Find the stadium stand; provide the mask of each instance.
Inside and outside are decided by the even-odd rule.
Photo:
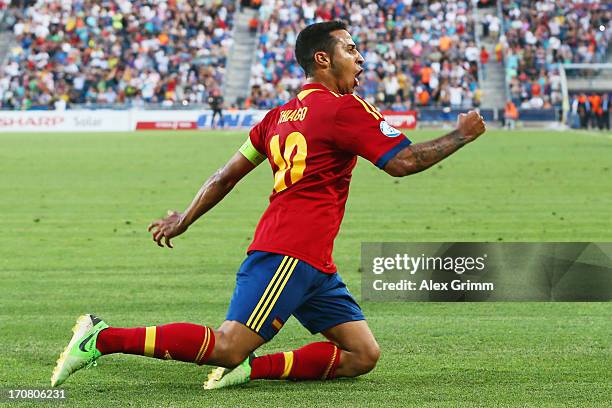
[[[12,29],[18,43],[9,53],[8,60],[0,74],[0,99],[3,107],[17,109],[45,107],[55,104],[60,108],[66,104],[125,104],[136,106],[151,102],[173,105],[184,101],[198,103],[206,100],[209,92],[220,87],[223,80],[227,53],[232,43],[231,34],[234,2],[227,0],[205,3],[196,0],[182,1],[140,1],[116,0],[101,2],[86,0],[63,1],[57,0],[38,0],[31,7],[10,9],[15,18]]]
[[[538,109],[556,107],[562,104],[561,77],[556,63],[604,63],[609,59],[608,49],[612,32],[610,23],[612,14],[609,2],[591,1],[580,2],[565,0],[526,1],[522,0],[503,0],[503,22],[506,34],[502,41],[505,52],[506,74],[509,85],[510,98],[516,106],[525,109],[533,108]]]
[[[99,3],[87,0],[68,2],[40,0],[24,11],[16,11],[16,20],[12,28],[19,44],[11,52],[0,78],[3,108],[24,109],[54,105],[62,109],[65,104],[124,104],[140,106],[146,103],[159,103],[170,106],[183,102],[200,103],[206,100],[210,91],[221,87],[230,46],[234,1],[214,2],[205,7],[195,7],[200,2],[133,2],[118,0]],[[245,102],[247,107],[268,108],[289,99],[303,82],[303,74],[293,59],[293,46],[298,31],[309,23],[335,18],[346,19],[366,59],[366,71],[361,92],[368,99],[388,109],[403,110],[416,106],[439,106],[470,107],[479,105],[477,72],[478,48],[474,45],[473,22],[470,2],[453,0],[446,2],[403,1],[314,2],[267,0],[259,8],[259,30],[258,63],[253,66],[252,75],[253,92]]]
[[[350,22],[350,30],[365,59],[365,71],[359,91],[367,100],[383,108],[397,110],[405,110],[413,107],[444,106],[462,108],[478,106],[480,101],[477,70],[480,51],[475,44],[472,6],[471,2],[452,0],[443,2],[411,1],[342,1],[330,2],[265,0],[262,4],[259,18],[263,25],[258,48],[257,62],[252,69],[252,93],[246,105],[267,108],[283,102],[291,97],[303,81],[303,74],[293,59],[292,51],[298,31],[312,22],[334,19],[341,19]]]
[[[440,117],[441,107],[455,110],[484,106],[502,118],[507,95],[522,115],[527,110],[557,109],[562,101],[562,77],[556,67],[559,62],[605,62],[609,60],[611,8],[603,1],[576,2],[565,0],[526,1],[522,0],[375,1],[249,0],[166,0],[143,1],[43,0],[13,2],[0,0],[0,16],[7,13],[12,41],[4,40],[0,46],[0,61],[6,53],[0,72],[0,107],[7,109],[64,109],[71,106],[121,107],[205,105],[210,95],[228,87],[224,80],[231,70],[225,67],[232,61],[246,61],[245,44],[239,44],[238,20],[248,18],[249,48],[256,51],[254,63],[245,65],[244,72],[234,69],[232,78],[247,78],[246,72],[252,65],[250,86],[240,84],[240,98],[226,98],[226,104],[236,108],[269,108],[283,103],[293,97],[304,81],[304,75],[292,56],[298,31],[310,23],[333,19],[345,19],[366,61],[358,93],[382,109],[401,111],[418,109],[423,119]],[[500,98],[496,93],[506,81],[508,94]],[[240,12],[246,8],[255,9],[256,19]]]

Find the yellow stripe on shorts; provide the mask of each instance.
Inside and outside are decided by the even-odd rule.
[[[258,303],[254,309],[247,322],[246,326],[254,329],[251,324],[256,317],[260,308],[260,307],[268,295],[275,282],[282,272],[287,261],[291,257],[285,256],[279,266],[269,283]]]
[[[282,278],[278,280],[272,293],[277,292],[274,298],[271,302],[267,301],[264,305],[266,312],[259,321],[255,329],[256,332],[259,332],[265,321],[268,317],[275,304],[279,297],[292,274],[296,266],[299,261],[299,259],[292,258],[292,259],[285,268],[285,271]],[[276,290],[278,287],[280,283],[280,289]]]

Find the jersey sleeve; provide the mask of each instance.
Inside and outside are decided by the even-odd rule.
[[[244,156],[256,166],[265,160],[266,156],[265,139],[266,131],[272,115],[275,110],[275,108],[266,114],[263,119],[252,128],[249,133],[249,136],[245,142],[239,150]]]
[[[389,125],[384,119],[382,114],[366,101],[355,95],[345,95],[336,115],[334,137],[336,146],[343,150],[362,157],[371,162],[381,169],[401,150],[410,145],[411,141],[398,130]]]
[[[249,139],[251,143],[253,148],[261,154],[265,155],[266,150],[265,149],[265,142],[264,140],[266,131],[265,130],[267,126],[266,125],[268,121],[268,113],[262,120],[253,127],[249,133]]]

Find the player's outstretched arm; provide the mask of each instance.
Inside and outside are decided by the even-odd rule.
[[[255,164],[251,163],[242,153],[238,152],[226,163],[224,167],[216,171],[203,185],[200,189],[190,205],[184,212],[169,211],[165,218],[155,221],[149,225],[148,231],[152,232],[153,239],[160,247],[167,246],[169,249],[173,247],[170,239],[175,237],[186,231],[189,226],[223,199],[243,177],[256,167]]]
[[[468,114],[459,114],[456,129],[444,136],[427,142],[411,145],[403,149],[393,158],[387,163],[384,169],[390,175],[396,177],[401,177],[423,171],[447,157],[468,143],[473,141],[486,131],[485,123],[481,115],[475,111],[470,111]]]

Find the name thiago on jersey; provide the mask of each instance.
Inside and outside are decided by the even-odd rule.
[[[305,118],[309,108],[305,106],[301,108],[293,110],[289,109],[290,110],[284,110],[280,112],[278,123],[279,124],[290,121],[303,121]]]

